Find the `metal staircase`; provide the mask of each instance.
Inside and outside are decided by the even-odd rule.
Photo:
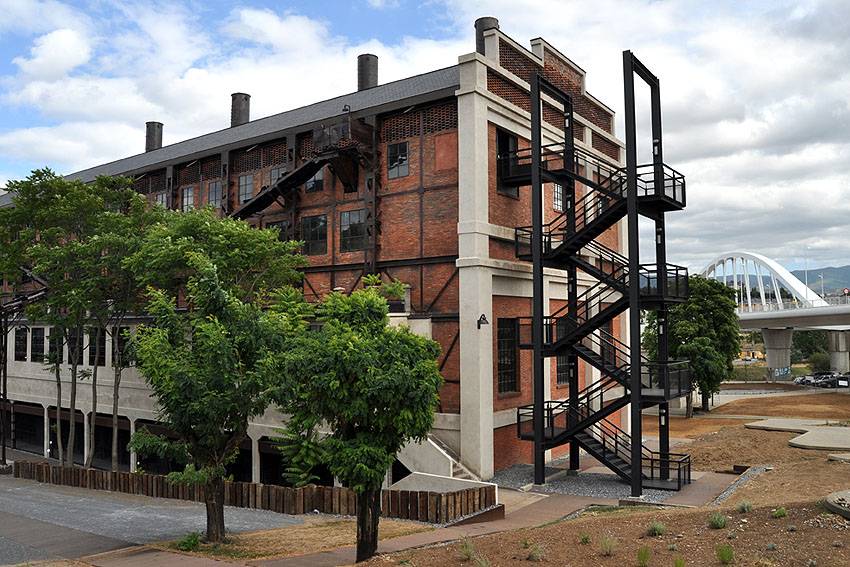
[[[533,263],[533,317],[519,319],[520,348],[532,349],[534,366],[534,404],[517,408],[517,436],[535,443],[535,483],[545,481],[544,456],[547,449],[571,443],[570,467],[578,469],[578,445],[632,485],[633,496],[645,486],[678,490],[691,479],[689,456],[669,453],[669,424],[663,420],[661,451],[651,450],[610,421],[615,412],[631,404],[631,430],[640,434],[640,410],[657,404],[666,418],[667,401],[690,393],[690,375],[686,362],[667,360],[666,333],[657,360],[649,360],[640,350],[640,310],[656,309],[666,332],[666,310],[671,304],[686,300],[688,292],[687,269],[667,263],[663,231],[664,213],[685,207],[685,178],[660,160],[660,108],[653,107],[654,163],[638,166],[628,148],[626,168],[574,145],[572,130],[572,103],[568,95],[538,75],[534,75],[531,88],[532,132],[531,147],[497,156],[501,184],[532,189],[532,225],[515,228],[516,256]],[[553,356],[567,356],[569,372],[569,398],[561,400],[546,400],[542,361]],[[563,105],[565,130],[563,142],[543,146],[541,128],[541,92]],[[544,267],[567,271],[568,301],[564,307],[546,315],[542,299]],[[657,221],[656,264],[638,263],[637,215],[644,215]],[[564,212],[548,223],[542,223],[542,184],[557,183],[565,190]],[[629,218],[629,256],[607,247],[603,235],[625,218]],[[628,309],[632,329],[628,344],[602,328]],[[600,379],[579,388],[578,358],[599,371]],[[579,293],[579,272],[592,282]]]

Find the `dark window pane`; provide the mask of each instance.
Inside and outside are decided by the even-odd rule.
[[[558,385],[565,385],[569,384],[569,366],[568,361],[569,359],[567,355],[558,355],[556,358],[556,381]]]
[[[555,184],[553,191],[553,207],[555,211],[560,212],[564,212],[564,190],[563,186],[559,184]]]
[[[305,183],[305,192],[309,193],[312,192],[322,191],[323,187],[324,169],[320,169],[312,178]]]
[[[367,244],[366,223],[366,209],[342,212],[340,218],[340,251],[346,252],[351,251],[362,250],[366,248]]]
[[[301,238],[304,242],[303,251],[305,255],[318,255],[327,253],[327,219],[326,215],[318,215],[310,217],[303,217],[301,220]]]
[[[498,393],[509,393],[518,391],[518,343],[517,320],[512,318],[498,318],[497,323],[498,381]]]
[[[194,209],[195,205],[194,194],[194,187],[184,187],[182,190],[182,209],[184,212],[189,210]]]
[[[49,362],[54,363],[58,363],[60,364],[64,362],[63,350],[64,344],[64,338],[58,329],[52,328],[50,332],[49,343]]]
[[[516,153],[518,146],[517,137],[503,130],[497,130],[497,191],[502,194],[518,199],[518,187],[504,187],[502,181],[502,177],[505,173],[504,169],[507,163],[512,163],[516,158]]]
[[[244,203],[250,200],[253,196],[253,175],[241,175],[238,180],[238,195],[240,203]]]
[[[388,168],[388,178],[391,179],[407,176],[409,174],[408,151],[408,142],[400,142],[402,143],[388,144],[387,160]]]
[[[283,220],[284,221],[272,222],[266,223],[265,228],[268,229],[275,229],[279,231],[279,239],[282,241],[286,241],[291,239],[289,225],[289,221]]]
[[[19,327],[15,329],[14,344],[14,361],[27,361],[27,349],[28,329],[25,327]]]
[[[75,331],[69,331],[68,336],[69,337],[68,344],[68,362],[72,363],[76,362],[77,365],[82,365],[84,362],[84,351],[83,336]]]
[[[33,362],[37,362],[41,363],[44,359],[45,333],[45,329],[40,327],[31,329],[31,351],[30,360]]]
[[[221,181],[213,181],[208,184],[208,190],[207,203],[217,208],[220,207],[222,198],[222,190]]]
[[[270,176],[270,183],[272,186],[275,182],[286,174],[286,167],[276,167],[271,169]]]
[[[105,345],[106,333],[105,329],[91,328],[88,331],[89,336],[88,359],[89,366],[105,366]]]
[[[119,328],[113,327],[111,331],[112,341],[112,363],[113,367],[124,367],[132,365],[132,361],[129,358],[129,327],[121,327]]]

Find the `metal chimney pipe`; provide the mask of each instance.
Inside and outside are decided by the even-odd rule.
[[[476,51],[484,56],[485,52],[485,45],[484,32],[491,29],[499,29],[499,22],[497,18],[493,17],[482,17],[475,20],[475,25]]]
[[[146,123],[146,138],[145,151],[148,152],[162,148],[163,125],[161,122],[151,121]]]
[[[231,117],[231,127],[242,125],[250,121],[250,94],[242,93],[237,92],[232,94]]]
[[[378,57],[373,54],[362,54],[358,56],[358,91],[372,88],[378,85]]]

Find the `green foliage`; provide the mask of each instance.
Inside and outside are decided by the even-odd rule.
[[[380,274],[368,274],[363,276],[362,280],[365,287],[372,287],[379,286],[383,283]]]
[[[828,332],[824,330],[794,330],[792,337],[791,356],[793,362],[802,362],[808,360],[810,361],[812,356],[817,353],[828,353]]]
[[[673,562],[674,567],[685,567],[686,565],[684,558],[680,557],[678,557],[674,559],[674,564]]]
[[[773,510],[772,510],[771,514],[772,518],[777,519],[779,519],[787,517],[787,510],[783,507],[779,507]]]
[[[721,382],[731,374],[733,367],[732,362],[740,351],[739,326],[734,291],[720,282],[693,275],[689,280],[690,296],[686,302],[673,307],[669,314],[669,346],[671,359],[689,359],[694,384],[701,390],[705,406],[710,395],[719,392]],[[657,313],[653,311],[646,314],[646,326],[642,338],[642,344],[650,359],[657,358]]]
[[[677,544],[675,543],[670,543],[672,544],[668,544],[667,549],[669,551],[674,552],[678,550]]]
[[[580,544],[585,545],[587,545],[591,543],[591,538],[589,534],[580,534],[579,539]]]
[[[399,300],[404,298],[405,292],[405,285],[402,281],[395,279],[390,282],[384,283],[381,289],[381,293],[387,300]]]
[[[809,358],[809,365],[812,372],[821,372],[830,370],[831,366],[831,362],[829,354],[822,352],[815,352]]]
[[[748,513],[752,511],[752,504],[748,501],[743,501],[738,504],[737,509],[738,512],[744,514],[744,513]]]
[[[473,559],[473,565],[476,567],[491,567],[491,562],[487,557],[477,554]]]
[[[476,555],[476,551],[474,545],[471,540],[467,537],[463,537],[460,542],[459,551],[459,555],[460,561],[464,562],[471,561]]]
[[[638,567],[648,567],[651,557],[651,552],[650,548],[646,546],[643,546],[638,549],[637,554],[637,563]]]
[[[768,543],[766,547],[766,550],[769,551],[774,551],[777,549],[777,545],[774,543]]]
[[[160,435],[153,434],[145,426],[135,432],[128,445],[128,450],[142,455],[155,456],[164,460],[171,460],[177,462],[180,466],[184,466],[188,463],[190,456],[185,443],[172,441]]]
[[[283,475],[286,482],[293,486],[298,487],[317,482],[320,478],[312,472],[327,459],[324,449],[315,430],[298,433],[284,429],[280,429],[281,436],[275,439],[287,465]]]
[[[201,539],[201,534],[197,532],[191,532],[176,542],[175,547],[179,550],[189,552],[196,551],[200,547]]]
[[[540,544],[535,543],[530,546],[529,551],[527,558],[528,561],[537,562],[543,561],[545,558],[545,550]]]
[[[658,521],[652,521],[649,525],[647,531],[647,535],[654,537],[657,536],[663,536],[667,530],[666,525]]]
[[[608,557],[613,556],[615,551],[616,551],[617,543],[615,539],[608,536],[603,536],[600,543],[600,549],[602,555]]]
[[[727,523],[727,519],[725,515],[719,512],[713,512],[709,518],[708,522],[708,526],[713,529],[721,529],[725,528]]]
[[[734,550],[731,545],[727,544],[719,544],[715,549],[716,557],[720,563],[726,565],[731,564],[734,560]]]

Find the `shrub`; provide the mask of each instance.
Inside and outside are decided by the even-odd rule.
[[[822,352],[817,352],[810,355],[808,361],[812,372],[816,372],[829,371],[831,366],[830,358],[829,354]]]
[[[647,535],[652,536],[662,536],[667,532],[666,527],[663,523],[656,521],[652,521],[649,525],[647,531]]]
[[[751,512],[752,508],[752,504],[748,501],[743,501],[739,503],[737,507],[737,511],[742,514]]]
[[[768,543],[766,547],[766,550],[769,551],[774,551],[777,549],[777,545],[774,543]]]
[[[607,536],[604,536],[601,541],[600,546],[602,555],[607,557],[609,556],[613,556],[617,545],[616,540]]]
[[[459,548],[460,560],[463,562],[469,561],[475,558],[476,552],[473,544],[468,537],[464,537],[460,543],[460,550]]]
[[[715,512],[709,517],[708,526],[712,529],[721,529],[725,528],[727,520],[725,515],[719,512]]]
[[[536,543],[531,545],[529,549],[529,553],[527,557],[528,561],[537,562],[543,561],[545,554],[543,547]]]
[[[685,561],[682,557],[678,557],[674,559],[674,564],[673,562],[674,567],[686,567],[686,563]]]
[[[579,540],[580,544],[585,545],[587,545],[591,543],[591,538],[589,534],[580,534]]]
[[[668,551],[674,552],[678,550],[677,545],[678,544],[672,543],[667,546]]]
[[[783,507],[779,507],[771,511],[771,516],[775,519],[785,518],[787,515],[787,510]]]
[[[648,567],[650,561],[651,555],[650,549],[646,546],[642,546],[637,553],[637,563],[638,567]]]
[[[197,532],[191,532],[185,536],[176,543],[176,548],[182,551],[188,551],[186,552],[196,551],[200,546],[201,534]]]
[[[727,544],[723,544],[717,546],[715,550],[718,561],[722,564],[726,565],[731,564],[734,560],[734,550],[731,545]]]
[[[475,555],[473,563],[475,567],[491,567],[491,562],[487,557],[479,555]]]

